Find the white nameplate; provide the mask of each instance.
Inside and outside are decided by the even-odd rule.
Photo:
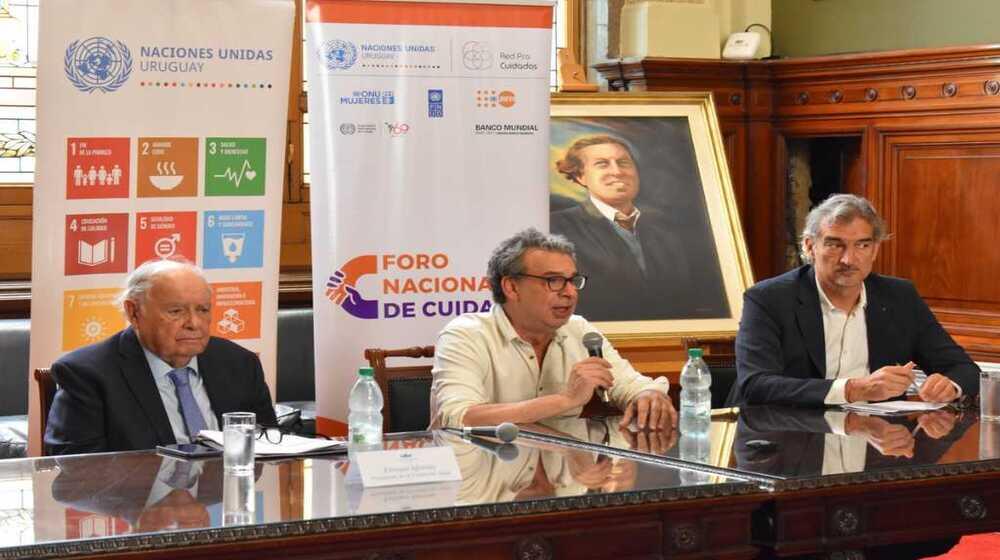
[[[413,510],[452,507],[456,505],[458,493],[462,484],[461,480],[445,482],[366,488],[358,486],[348,487],[348,493],[349,506],[354,506],[350,494],[352,490],[361,494],[357,499],[357,506],[351,508],[354,514],[373,514]]]
[[[453,450],[450,446],[357,452],[352,461],[357,463],[364,487],[377,487],[463,480]]]

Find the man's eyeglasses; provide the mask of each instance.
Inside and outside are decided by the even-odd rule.
[[[555,292],[561,291],[566,287],[567,283],[571,285],[577,290],[583,290],[586,284],[587,276],[580,274],[576,274],[570,277],[565,277],[556,275],[548,276],[544,276],[522,273],[517,273],[512,276],[533,278],[545,281],[549,290]]]
[[[258,441],[263,439],[272,444],[278,444],[282,441],[284,433],[278,426],[269,426],[255,425],[255,436]]]

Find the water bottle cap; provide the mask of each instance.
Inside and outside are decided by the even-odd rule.
[[[357,375],[364,377],[374,377],[374,371],[372,367],[360,367]]]
[[[700,348],[692,348],[688,349],[688,358],[703,358],[703,350]]]

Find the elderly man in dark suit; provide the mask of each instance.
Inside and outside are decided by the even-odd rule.
[[[885,225],[867,200],[850,194],[833,195],[810,212],[802,236],[802,255],[809,264],[759,283],[745,293],[743,313],[736,342],[738,400],[748,404],[778,403],[798,405],[828,405],[859,401],[881,401],[901,396],[915,379],[914,368],[919,365],[929,376],[919,389],[919,398],[931,402],[951,402],[962,396],[977,396],[979,369],[945,331],[909,281],[871,273],[881,243],[887,236]]]
[[[269,425],[277,423],[259,359],[254,353],[226,340],[210,336],[211,290],[200,269],[187,263],[164,260],[144,263],[129,276],[122,298],[123,307],[131,326],[101,342],[74,351],[54,363],[51,371],[59,387],[50,410],[44,442],[50,455],[150,449],[160,445],[189,442],[202,429],[219,429],[223,412],[247,411],[256,413],[258,423]]]
[[[610,136],[591,136],[576,141],[557,164],[560,173],[588,190],[589,197],[579,205],[550,214],[550,231],[566,236],[575,246],[580,271],[588,277],[591,289],[581,294],[578,312],[592,320],[609,321],[725,317],[730,313],[724,291],[721,272],[709,231],[701,216],[668,213],[654,208],[638,208],[635,203],[639,190],[639,171],[630,148],[623,140]]]

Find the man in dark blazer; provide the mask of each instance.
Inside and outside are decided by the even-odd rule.
[[[200,429],[220,429],[222,413],[237,411],[255,412],[258,424],[275,425],[276,419],[259,359],[254,353],[226,340],[208,336],[211,317],[211,291],[199,268],[189,264],[172,261],[154,261],[141,265],[130,275],[122,297],[123,307],[131,326],[101,342],[71,352],[54,363],[51,371],[59,387],[50,410],[44,442],[50,455],[151,449],[159,445],[189,442]]]
[[[963,414],[947,409],[925,412],[910,416],[896,417],[865,416],[853,413],[833,412],[842,416],[843,430],[838,432],[836,422],[831,426],[831,413],[822,409],[766,405],[741,407],[734,445],[737,468],[759,474],[775,475],[784,478],[812,478],[824,475],[824,449],[827,435],[843,439],[860,438],[866,441],[861,462],[852,464],[864,471],[891,468],[934,465],[961,438],[976,419],[975,414]]]
[[[636,208],[635,200],[639,192],[639,173],[630,149],[623,140],[610,136],[591,136],[576,141],[556,165],[563,175],[587,189],[589,197],[579,205],[553,212],[550,216],[550,230],[566,237],[574,243],[580,272],[587,276],[589,290],[581,294],[577,311],[592,320],[610,321],[724,317],[729,316],[729,307],[725,296],[720,268],[710,234],[700,217],[671,214],[652,208]]]
[[[923,401],[950,402],[964,395],[972,397],[978,394],[978,368],[945,331],[909,281],[870,273],[880,244],[886,236],[884,223],[866,199],[844,194],[833,196],[810,212],[802,238],[803,258],[811,263],[755,285],[745,293],[743,313],[736,341],[738,399],[745,404],[779,403],[797,405],[840,404],[857,401],[879,401],[902,396],[914,379],[913,367],[918,366],[929,375],[918,392]]]
[[[223,472],[221,460],[193,461],[163,457],[149,452],[78,457],[59,458],[59,474],[52,484],[52,495],[55,500],[72,508],[121,518],[131,524],[133,533],[165,530],[171,528],[211,528],[207,507],[220,502],[222,498]],[[188,476],[177,477],[174,472],[182,466],[191,472]]]
[[[744,471],[788,478],[813,479],[824,475],[861,473],[887,469],[902,469],[935,465],[963,437],[970,426],[978,420],[978,415],[957,413],[945,409],[922,413],[916,416],[887,418],[796,407],[764,406],[743,406],[740,411],[734,446],[737,468]],[[900,560],[927,558],[944,554],[958,542],[957,536],[927,541],[865,547],[864,558]],[[841,421],[846,429],[838,432],[831,423],[839,415],[847,418]],[[860,448],[850,441],[861,437]],[[825,449],[828,444],[833,444],[833,450]]]

